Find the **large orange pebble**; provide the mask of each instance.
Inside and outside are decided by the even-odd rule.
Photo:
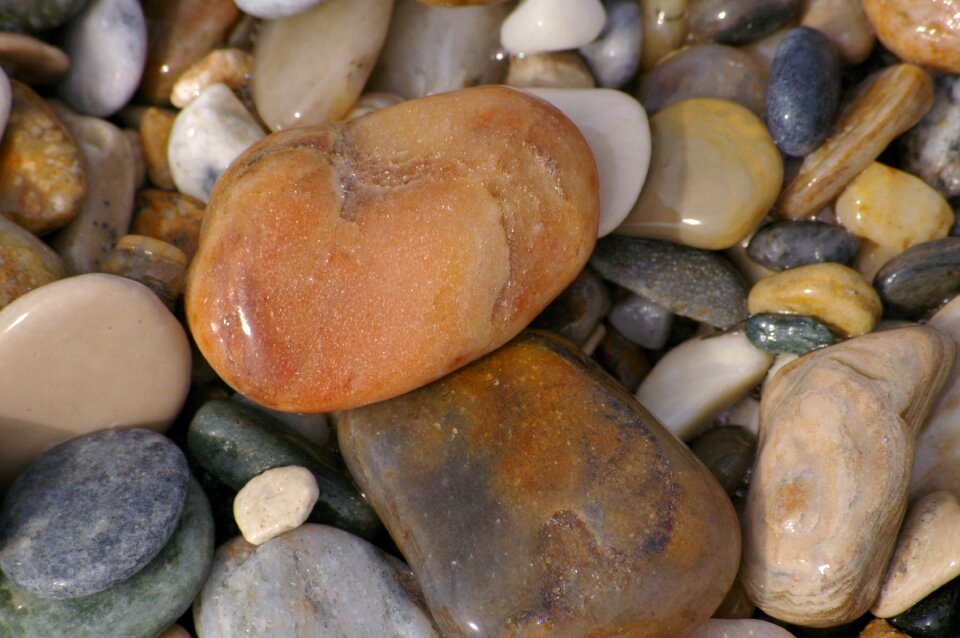
[[[272,134],[237,158],[214,188],[185,293],[187,319],[200,350],[222,378],[247,397],[272,408],[294,412],[327,412],[384,400],[415,389],[495,349],[520,332],[580,271],[594,247],[599,217],[598,177],[592,153],[577,128],[558,110],[537,98],[503,87],[486,86],[409,101],[348,122],[321,128],[303,128]]]

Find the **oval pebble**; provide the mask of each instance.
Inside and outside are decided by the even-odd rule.
[[[642,45],[642,10],[639,3],[634,0],[605,0],[606,23],[602,32],[594,41],[580,48],[581,55],[585,58],[600,86],[606,88],[619,88],[628,82],[639,70]]]
[[[0,309],[29,291],[67,276],[67,269],[61,258],[47,245],[30,232],[4,217],[0,216]]]
[[[948,237],[941,239],[917,244],[887,262],[876,274],[874,285],[882,300],[887,314],[895,318],[912,318],[937,307],[946,300],[960,292],[960,237]]]
[[[919,638],[949,638],[956,633],[956,610],[960,603],[960,578],[945,585],[920,601],[911,608],[900,614],[887,618],[887,622],[892,626],[903,631],[908,636]]]
[[[158,188],[170,191],[175,191],[177,187],[172,175],[168,155],[170,136],[178,114],[170,110],[150,107],[144,111],[138,127],[141,139],[142,153],[145,162],[147,175],[152,185]]]
[[[154,238],[137,235],[124,235],[116,244],[113,250],[105,256],[100,267],[101,272],[118,275],[141,283],[150,288],[169,309],[174,312],[185,281],[188,260],[184,252],[175,246]]]
[[[767,115],[766,120],[775,144],[787,155],[802,157],[813,151],[825,140],[831,129],[840,99],[840,62],[832,44],[825,36],[815,29],[800,27],[789,32],[780,44],[773,62],[766,97]]]
[[[41,40],[22,33],[0,33],[0,62],[6,72],[20,81],[35,84],[43,84],[59,80],[69,70],[70,60],[62,50]]]
[[[121,429],[96,432],[69,440],[49,450],[18,478],[6,495],[0,517],[0,568],[15,585],[42,598],[59,599],[86,596],[105,590],[142,570],[161,550],[175,530],[185,504],[189,472],[186,459],[178,447],[162,435],[143,429]]]
[[[238,492],[233,503],[234,516],[244,538],[249,544],[260,545],[277,536],[295,529],[305,522],[319,497],[319,491],[316,480],[308,469],[298,466],[286,466],[269,469],[251,479]]]
[[[772,353],[791,353],[801,355],[820,348],[831,345],[837,340],[824,324],[810,317],[795,315],[773,314],[754,314],[746,321],[744,330],[747,336],[755,346]]]
[[[840,226],[816,221],[801,221],[779,220],[763,226],[753,235],[747,247],[747,255],[754,261],[767,268],[778,271],[817,263],[830,262],[851,265],[856,257],[861,243],[858,237]]]
[[[933,2],[916,2],[912,0],[862,0],[863,10],[882,44],[901,59],[947,73],[960,73],[960,4],[955,0],[940,0]]]
[[[657,2],[640,2],[643,13],[642,23],[643,27],[641,66],[644,70],[648,70],[658,63],[664,56],[682,45],[688,34],[689,27],[688,14],[688,0],[662,0]]]
[[[635,294],[631,294],[613,305],[607,318],[610,324],[629,340],[649,350],[658,350],[664,347],[670,335],[671,328],[673,324],[673,313],[663,307]]]
[[[249,52],[234,48],[214,49],[196,63],[192,65],[178,78],[171,91],[170,101],[175,107],[182,108],[201,95],[208,85],[215,84],[224,84],[240,95],[248,95],[250,91],[252,56]]]
[[[960,77],[943,74],[936,79],[934,101],[930,110],[918,124],[904,135],[906,151],[902,168],[920,177],[946,197],[960,196]]]
[[[533,54],[511,55],[505,81],[506,85],[521,88],[544,88],[567,89],[596,88],[596,81],[582,57],[575,52],[566,51]]]
[[[529,54],[578,48],[591,42],[602,32],[606,19],[604,7],[599,0],[523,0],[507,17],[501,28],[501,43],[508,52]]]
[[[776,31],[790,23],[795,17],[800,7],[800,0],[696,0],[691,2],[689,12],[690,30],[694,37],[701,40],[708,40],[730,44],[744,44],[759,39]]]

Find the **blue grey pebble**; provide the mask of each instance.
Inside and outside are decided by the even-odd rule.
[[[829,134],[839,105],[841,86],[840,62],[833,44],[819,31],[806,27],[800,27],[790,31],[781,42],[773,61],[767,93],[767,124],[774,142],[783,153],[797,157],[805,156],[819,146]]]
[[[640,5],[636,0],[605,0],[606,22],[604,29],[595,41],[580,48],[580,52],[586,61],[600,86],[607,88],[620,88],[636,75],[640,65],[642,41],[642,17]]]
[[[890,260],[876,273],[873,284],[883,303],[886,316],[892,318],[912,318],[934,309],[960,292],[960,237],[948,237],[914,245]]]
[[[50,449],[12,484],[0,512],[0,568],[17,587],[43,598],[64,599],[90,595],[104,590],[138,572],[157,555],[174,532],[185,505],[189,472],[185,455],[169,439],[153,431],[138,429],[103,430],[75,438]]]
[[[688,15],[691,33],[697,39],[737,45],[755,41],[784,27],[794,20],[800,8],[800,0],[698,0],[689,2]]]
[[[833,262],[851,266],[860,248],[860,239],[842,227],[821,222],[811,221],[793,221],[781,220],[763,226],[752,236],[747,248],[747,255],[755,262],[770,269],[778,271],[818,263]]]

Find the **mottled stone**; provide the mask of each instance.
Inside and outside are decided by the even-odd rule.
[[[244,634],[264,638],[287,638],[294,635],[315,636],[340,635],[356,638],[380,638],[387,635],[402,638],[439,638],[439,634],[423,604],[422,595],[408,567],[400,561],[362,540],[334,528],[309,524],[255,547],[238,538],[223,545],[217,551],[210,576],[194,606],[193,613],[198,635],[202,638],[233,638]]]
[[[960,581],[955,580],[927,597],[905,612],[887,619],[891,626],[903,631],[913,638],[950,638],[956,634],[956,610],[960,601]]]
[[[526,0],[513,10],[503,23],[500,32],[501,43],[508,52],[529,54],[578,48],[591,42],[602,32],[606,19],[604,7],[599,0]]]
[[[776,31],[790,23],[796,16],[800,7],[800,0],[696,0],[690,3],[689,14],[690,31],[695,38],[731,44],[742,44],[759,39]]]
[[[915,317],[934,308],[960,292],[960,237],[949,237],[915,245],[887,262],[876,274],[874,285],[883,302],[886,315],[896,318],[906,318]]]
[[[609,313],[608,320],[623,336],[637,344],[651,350],[660,350],[665,344],[670,334],[673,321],[673,313],[663,307],[635,294],[630,294],[614,304]]]
[[[136,426],[164,431],[179,413],[189,387],[191,359],[187,338],[179,322],[146,287],[126,279],[104,274],[88,274],[51,282],[20,297],[0,311],[0,436],[5,443],[0,452],[0,485],[8,484],[48,447],[72,437],[103,428]]]
[[[200,247],[188,276],[185,310],[198,346],[220,375],[237,390],[266,406],[293,412],[326,412],[388,398],[416,388],[504,344],[532,320],[582,269],[595,243],[599,213],[597,174],[589,147],[575,126],[555,108],[524,93],[503,87],[479,87],[410,101],[331,128],[298,130],[272,135],[237,159],[212,192]]]
[[[946,197],[960,196],[960,77],[942,74],[936,80],[933,106],[920,122],[904,135],[906,151],[904,158],[904,169],[920,177]]]
[[[0,63],[6,73],[23,82],[39,84],[57,81],[66,73],[70,65],[70,59],[62,50],[46,42],[25,34],[0,32]]]
[[[729,497],[733,497],[737,490],[745,486],[748,474],[753,465],[757,443],[755,435],[742,426],[731,425],[712,427],[697,437],[689,444],[694,453],[714,475]]]
[[[738,553],[738,528],[732,507],[713,476],[625,391],[583,357],[543,333],[527,333],[503,349],[435,383],[398,398],[341,414],[337,432],[345,459],[413,569],[441,631],[448,635],[583,636],[681,636],[710,615],[734,580]]]
[[[795,635],[775,624],[761,620],[749,619],[710,619],[696,629],[693,633],[689,634],[688,638],[793,638]]]
[[[817,149],[806,157],[796,177],[787,184],[780,196],[777,209],[785,218],[794,219],[806,217],[818,211],[837,196],[849,182],[872,163],[893,139],[916,124],[930,108],[933,100],[933,83],[929,74],[919,67],[907,63],[889,66],[869,81],[869,85],[843,110],[834,127],[834,133]]]
[[[915,63],[946,73],[960,73],[960,22],[958,18],[960,3],[956,0],[941,0],[934,2],[915,2],[911,0],[862,0],[863,10],[881,43],[903,61]]]
[[[174,531],[184,509],[189,473],[186,459],[178,447],[162,435],[144,429],[121,429],[96,432],[72,439],[47,451],[8,489],[0,513],[0,566],[7,577],[18,587],[40,597],[52,599],[74,598],[98,593],[132,576],[156,557]]]
[[[601,276],[677,314],[723,328],[733,325],[746,318],[746,288],[740,276],[729,263],[717,254],[663,241],[624,237],[615,235],[599,240],[590,263]]]
[[[168,627],[186,611],[204,583],[212,563],[214,544],[214,531],[209,502],[195,480],[190,480],[183,514],[174,533],[158,555],[143,569],[126,580],[102,592],[85,597],[61,600],[42,599],[15,587],[0,573],[0,635],[22,638],[49,638],[53,636],[121,636],[125,638],[152,638]]]
[[[168,158],[168,150],[170,137],[177,115],[174,111],[151,107],[144,112],[139,124],[139,129],[147,174],[152,185],[158,188],[171,191],[176,189]]]
[[[639,69],[642,46],[643,27],[642,22],[642,9],[639,3],[634,0],[604,0],[606,22],[603,30],[594,41],[580,48],[581,53],[590,67],[600,86],[607,88],[620,88],[636,75]]]
[[[0,309],[29,291],[67,276],[66,266],[57,254],[36,236],[4,217],[0,217]]]
[[[725,100],[697,98],[680,102],[654,115],[650,120],[653,154],[644,188],[632,211],[615,232],[621,234],[662,239],[711,250],[728,248],[750,234],[775,202],[783,179],[783,162],[762,121],[744,107]]]
[[[595,88],[596,81],[582,57],[575,52],[562,51],[560,52],[549,52],[526,55],[515,55],[510,57],[507,74],[504,80],[505,85],[523,88],[530,87],[568,89]]]
[[[771,70],[766,97],[767,123],[775,144],[787,155],[802,157],[819,147],[831,130],[840,99],[840,67],[839,58],[829,39],[817,30],[807,27],[800,27],[789,32],[778,48]]]
[[[81,10],[88,0],[6,0],[0,8],[0,29],[15,31],[37,31],[56,27],[67,21]]]
[[[896,638],[900,637],[909,638],[908,634],[904,634],[892,626],[884,620],[878,619],[874,619],[868,623],[861,633],[858,634],[858,638]]]
[[[688,34],[689,27],[688,14],[688,0],[659,0],[655,2],[640,2],[643,13],[642,21],[643,29],[641,63],[642,69],[648,70],[658,63],[663,57],[682,45]]]
[[[246,13],[258,18],[270,20],[294,16],[326,1],[327,0],[236,0],[239,8]]]
[[[610,310],[611,300],[605,283],[591,268],[585,268],[568,287],[563,290],[558,296],[533,322],[533,326],[554,332],[581,346],[586,342],[597,326]]]
[[[788,622],[817,627],[835,626],[862,616],[877,597],[907,503],[907,481],[915,449],[915,439],[952,366],[955,349],[951,340],[935,329],[917,325],[865,335],[807,355],[782,368],[763,388],[760,444],[743,519],[744,551],[740,576],[751,599],[767,614]]]
[[[875,41],[874,31],[864,15],[860,0],[804,0],[800,18],[801,25],[815,29],[823,33],[833,44],[842,60],[849,65],[855,65],[864,61],[872,51]]]
[[[787,270],[757,282],[751,289],[748,298],[749,314],[773,313],[793,314],[813,317],[846,336],[858,336],[870,332],[879,320],[883,309],[881,301],[876,292],[863,278],[860,274],[848,267],[833,263],[821,263]]]
[[[198,246],[200,230],[205,208],[203,202],[192,197],[175,192],[148,189],[144,189],[137,192],[135,199],[130,233],[152,237],[164,241],[181,249],[189,259],[193,258]]]
[[[171,311],[175,310],[177,301],[182,292],[189,260],[183,251],[169,243],[150,237],[138,235],[125,235],[117,243],[115,247],[104,259],[100,267],[101,272],[122,276],[143,284],[152,290]]]
[[[755,314],[747,320],[744,327],[746,335],[755,346],[776,354],[791,353],[802,355],[814,350],[831,345],[837,340],[824,324],[812,318],[798,315],[774,314]]]
[[[858,237],[840,226],[816,221],[801,221],[779,220],[763,226],[751,237],[746,253],[750,258],[765,267],[778,271],[817,263],[830,262],[852,265],[859,249],[861,243]]]
[[[608,326],[592,356],[602,367],[625,387],[631,393],[635,392],[644,378],[649,373],[650,363],[638,345],[628,340],[614,328]]]
[[[287,466],[269,469],[248,481],[237,494],[233,504],[234,516],[245,540],[253,545],[260,545],[275,537],[295,529],[305,522],[319,497],[319,491],[316,480],[310,470],[297,466]]]
[[[249,93],[251,76],[252,56],[249,52],[233,48],[213,50],[196,63],[192,65],[178,78],[171,91],[170,102],[178,108],[182,108],[201,95],[206,88],[212,84],[224,84],[234,91],[242,94]]]
[[[81,152],[76,143],[54,112],[27,85],[11,80],[12,101],[9,119],[0,142],[0,213],[35,234],[44,234],[64,225],[76,216],[87,195],[86,170]]]

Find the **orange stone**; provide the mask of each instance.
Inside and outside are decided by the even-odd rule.
[[[131,234],[147,236],[164,241],[181,249],[190,260],[196,252],[199,239],[199,235],[205,209],[204,203],[190,196],[177,192],[152,189],[143,189],[138,191],[135,198],[131,228]]]
[[[882,44],[904,61],[916,63],[940,71],[950,73],[960,73],[960,0],[862,0],[863,11]]]
[[[348,122],[321,128],[303,128],[272,134],[237,158],[214,187],[185,292],[186,316],[200,350],[223,379],[246,396],[269,407],[292,412],[326,412],[383,400],[422,386],[502,345],[522,330],[580,272],[595,244],[599,213],[598,177],[592,153],[578,129],[558,110],[535,97],[504,87],[485,86],[409,101]]]

